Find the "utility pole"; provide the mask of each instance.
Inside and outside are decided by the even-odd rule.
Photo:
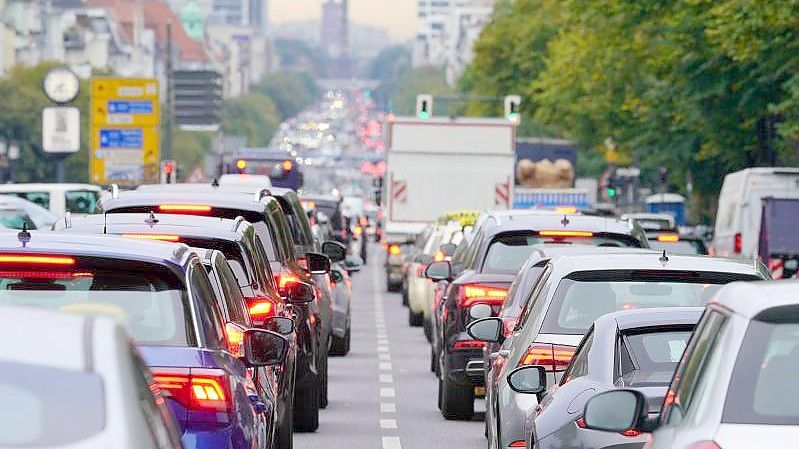
[[[164,117],[164,131],[161,154],[162,160],[168,160],[172,158],[173,132],[174,102],[174,95],[173,74],[174,70],[173,63],[173,47],[172,24],[170,22],[166,24],[166,58],[165,62],[166,76],[166,100],[165,109],[166,117]]]

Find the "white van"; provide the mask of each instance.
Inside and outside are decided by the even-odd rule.
[[[717,256],[753,258],[758,256],[764,198],[789,199],[799,199],[799,168],[771,167],[760,167],[746,169],[726,175],[719,198],[714,234],[710,253]],[[799,224],[799,217],[795,218]]]
[[[37,204],[42,207],[49,210],[58,217],[64,216],[67,211],[76,214],[89,214],[94,213],[102,191],[101,187],[91,184],[43,183],[0,184],[0,195],[10,195],[17,196]]]

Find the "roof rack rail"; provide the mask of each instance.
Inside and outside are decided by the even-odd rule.
[[[114,199],[118,199],[120,195],[120,192],[119,185],[115,183],[111,185],[110,189],[111,193],[111,197]]]
[[[234,222],[231,231],[235,232],[241,223],[246,221],[245,217],[244,217],[240,215],[233,219]]]

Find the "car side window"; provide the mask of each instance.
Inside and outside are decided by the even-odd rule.
[[[674,376],[672,383],[666,395],[662,417],[663,422],[667,425],[678,425],[687,414],[693,405],[702,379],[706,374],[711,364],[709,362],[726,327],[727,317],[717,310],[710,309],[699,325],[687,347]]]
[[[470,247],[468,252],[466,255],[464,263],[464,269],[474,268],[477,256],[477,252],[482,244],[483,238],[483,233],[475,233],[475,237]]]
[[[188,273],[190,286],[197,305],[197,313],[202,325],[207,347],[211,349],[222,349],[226,347],[226,340],[224,330],[224,323],[216,301],[214,291],[206,273],[199,263],[191,265]]]
[[[579,347],[577,349],[571,363],[561,380],[560,385],[563,385],[572,380],[589,374],[589,367],[588,360],[594,337],[594,330],[592,326],[587,333]]]
[[[540,314],[545,303],[544,297],[549,290],[544,288],[548,283],[551,276],[552,269],[551,265],[548,265],[540,276],[538,281],[528,298],[526,300],[521,314],[517,324],[516,329],[520,329],[526,326],[528,320],[532,317]]]
[[[220,257],[216,264],[217,268],[218,279],[226,304],[229,316],[231,321],[248,327],[248,313],[245,307],[245,300],[242,295],[234,274],[228,263]]]

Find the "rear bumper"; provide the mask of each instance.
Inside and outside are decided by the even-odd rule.
[[[455,383],[465,386],[469,385],[474,386],[484,386],[485,382],[483,371],[484,364],[482,350],[478,349],[466,349],[464,350],[449,350],[444,358],[444,371],[449,379]]]

